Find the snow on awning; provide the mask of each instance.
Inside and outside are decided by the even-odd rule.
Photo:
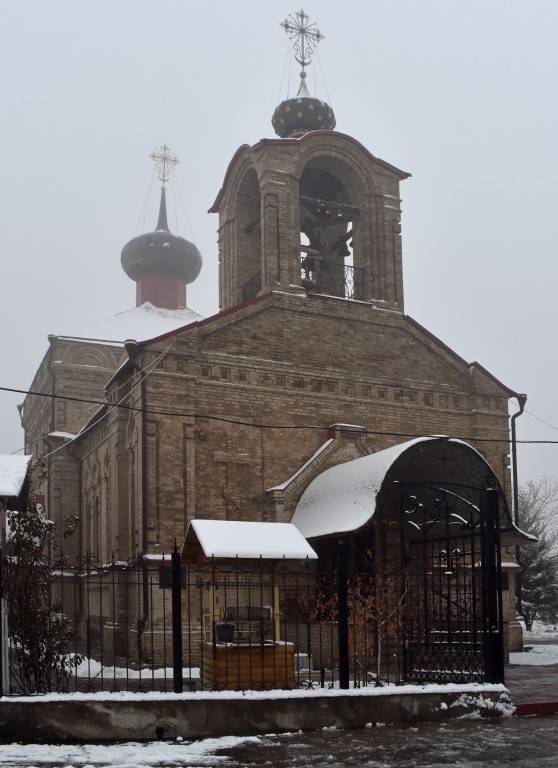
[[[196,519],[189,523],[182,549],[181,558],[182,562],[188,564],[196,564],[212,558],[227,559],[260,559],[275,560],[288,559],[292,560],[317,559],[317,555],[297,528],[291,523],[274,523]]]
[[[21,492],[32,456],[0,455],[0,497],[17,498]]]
[[[500,492],[501,541],[503,545],[515,544],[531,538],[513,525],[505,496],[490,466],[478,451],[463,441],[442,436],[418,438],[366,456],[326,469],[309,484],[299,501],[291,521],[307,539],[356,531],[366,525],[374,516],[381,491],[381,504],[396,514],[400,506],[400,484],[428,482],[443,489],[447,482],[449,489],[460,481],[463,497],[470,489],[471,499],[463,502],[471,508],[478,504],[478,491],[486,485],[487,477],[492,477]]]
[[[292,522],[306,538],[310,538],[357,530],[366,524],[374,515],[376,499],[388,471],[397,459],[411,447],[433,438],[418,438],[381,451],[327,469],[312,481],[300,498],[293,517]]]

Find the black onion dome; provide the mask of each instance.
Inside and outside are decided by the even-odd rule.
[[[300,95],[284,101],[276,108],[272,118],[272,124],[276,134],[282,138],[298,137],[315,130],[334,130],[336,123],[335,117],[332,109],[327,103],[313,97]]]
[[[121,251],[121,263],[124,270],[131,279],[136,281],[145,274],[169,274],[177,277],[187,284],[193,282],[198,276],[202,266],[202,257],[196,246],[184,238],[173,234],[168,229],[166,211],[165,191],[163,187],[158,222],[156,231],[138,236],[129,241]]]

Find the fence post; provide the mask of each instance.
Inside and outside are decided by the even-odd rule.
[[[171,555],[172,587],[172,626],[173,648],[173,692],[178,693],[183,693],[182,626],[181,597],[181,556],[175,540]]]
[[[339,683],[341,689],[349,689],[349,649],[348,626],[348,598],[347,575],[347,556],[345,543],[342,539],[338,544],[337,573],[338,619],[339,670]]]
[[[4,606],[3,585],[2,550],[0,547],[0,697],[5,693],[4,688],[4,663],[5,659],[4,638]]]
[[[480,514],[483,532],[482,539],[485,576],[486,612],[483,629],[484,635],[484,659],[485,681],[489,683],[504,683],[503,637],[502,626],[500,574],[499,575],[500,557],[499,522],[499,494],[497,490],[490,489],[480,491]]]

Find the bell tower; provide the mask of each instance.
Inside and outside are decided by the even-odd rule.
[[[239,148],[229,165],[222,188],[210,212],[219,212],[220,296],[221,309],[226,309],[273,290],[290,292],[327,294],[348,300],[365,301],[393,311],[404,312],[399,184],[408,174],[375,157],[354,138],[335,131],[335,115],[328,104],[310,96],[306,83],[306,69],[316,45],[325,38],[302,10],[281,24],[293,43],[295,59],[302,66],[298,95],[279,103],[271,121],[279,138],[262,140],[252,147],[245,145]]]

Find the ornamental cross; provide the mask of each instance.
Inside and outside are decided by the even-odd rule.
[[[315,47],[324,37],[314,23],[309,23],[309,17],[302,9],[298,12],[290,15],[281,25],[293,43],[293,48],[296,60],[302,67],[302,71],[304,74],[304,68],[310,63]]]
[[[180,162],[170,150],[166,144],[163,144],[159,149],[154,151],[150,156],[156,165],[156,169],[159,179],[164,185],[170,178],[175,165]]]

